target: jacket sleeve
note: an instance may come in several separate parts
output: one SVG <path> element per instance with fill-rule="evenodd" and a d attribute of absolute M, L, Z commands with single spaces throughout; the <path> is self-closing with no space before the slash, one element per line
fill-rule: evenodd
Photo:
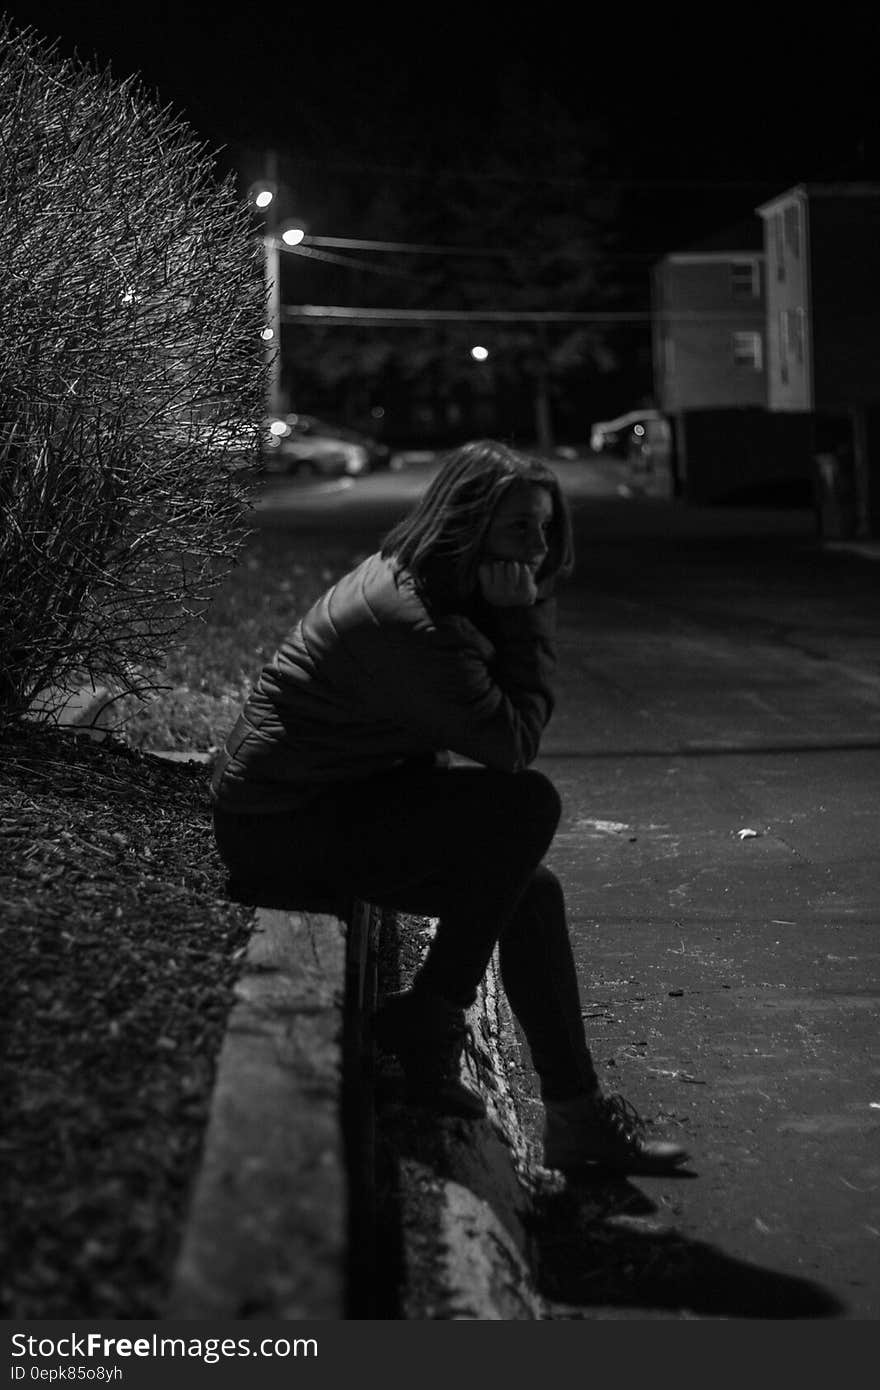
<path fill-rule="evenodd" d="M 542 733 L 555 704 L 549 680 L 555 665 L 555 601 L 551 598 L 533 605 L 494 610 L 491 635 L 464 617 L 451 616 L 418 628 L 399 628 L 388 633 L 382 662 L 373 664 L 365 696 L 375 708 L 426 739 L 435 747 L 445 748 L 495 770 L 515 772 L 531 764 L 538 752 Z"/>

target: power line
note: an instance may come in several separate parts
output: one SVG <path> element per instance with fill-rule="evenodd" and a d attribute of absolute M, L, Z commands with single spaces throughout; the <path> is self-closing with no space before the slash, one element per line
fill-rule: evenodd
<path fill-rule="evenodd" d="M 482 247 L 416 243 L 349 237 L 338 237 L 306 235 L 300 245 L 292 247 L 285 243 L 282 249 L 349 266 L 369 270 L 379 270 L 374 263 L 340 257 L 331 252 L 321 252 L 316 248 L 331 247 L 393 253 L 507 258 L 516 256 L 537 259 L 549 253 L 552 248 Z M 592 254 L 603 269 L 617 262 L 632 261 L 656 261 L 676 252 L 677 248 L 630 250 L 598 247 L 591 247 Z M 760 249 L 738 251 L 730 250 L 731 257 L 761 254 Z M 406 272 L 386 272 L 402 275 Z"/>
<path fill-rule="evenodd" d="M 303 243 L 312 246 L 332 246 L 357 249 L 390 251 L 411 254 L 445 254 L 469 256 L 507 256 L 517 254 L 514 248 L 500 248 L 496 247 L 482 248 L 386 241 L 350 238 L 306 236 Z"/>
<path fill-rule="evenodd" d="M 421 277 L 413 275 L 408 272 L 359 260 L 359 259 L 316 249 L 310 246 L 300 245 L 290 246 L 283 242 L 283 249 L 294 254 L 339 265 L 354 270 L 358 270 L 421 283 Z"/>
<path fill-rule="evenodd" d="M 390 327 L 416 326 L 434 322 L 509 323 L 572 323 L 649 322 L 662 317 L 663 322 L 682 321 L 743 322 L 743 315 L 739 313 L 684 311 L 659 315 L 651 311 L 590 311 L 399 309 L 383 307 L 355 307 L 304 304 L 283 306 L 281 313 L 283 322 L 326 321 L 341 324 L 372 324 Z"/>
<path fill-rule="evenodd" d="M 358 238 L 319 236 L 305 235 L 302 245 L 309 247 L 332 247 L 393 252 L 407 254 L 425 254 L 459 256 L 494 257 L 528 256 L 536 258 L 547 253 L 552 248 L 477 247 L 442 244 L 428 244 Z M 658 259 L 670 253 L 666 250 L 616 250 L 598 246 L 591 248 L 592 252 L 604 265 L 612 261 L 634 259 Z"/>

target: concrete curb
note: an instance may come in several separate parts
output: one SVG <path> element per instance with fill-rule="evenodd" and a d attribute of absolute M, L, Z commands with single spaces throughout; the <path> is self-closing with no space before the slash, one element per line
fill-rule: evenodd
<path fill-rule="evenodd" d="M 375 924 L 323 914 L 259 908 L 219 1060 L 203 1154 L 164 1316 L 168 1319 L 224 1319 L 339 1320 L 373 1315 L 378 1241 L 375 1206 L 371 1058 L 362 1054 L 374 995 L 369 939 Z M 493 962 L 469 1018 L 475 1041 L 463 1060 L 463 1073 L 486 1100 L 489 1120 L 444 1133 L 444 1120 L 426 1117 L 422 1124 L 439 1136 L 447 1158 L 442 1176 L 433 1175 L 431 1217 L 404 1231 L 402 1317 L 460 1320 L 536 1320 L 542 1307 L 531 1281 L 527 1230 L 527 1150 L 507 1074 L 508 1058 L 518 1045 Z M 412 1175 L 402 1170 L 401 1185 L 404 1208 Z M 431 1295 L 423 1300 L 427 1260 Z"/>
<path fill-rule="evenodd" d="M 533 1201 L 528 1149 L 508 1076 L 520 1052 L 511 1013 L 499 982 L 497 957 L 493 957 L 468 1018 L 473 1040 L 462 1059 L 462 1078 L 485 1099 L 487 1119 L 467 1121 L 420 1111 L 417 1118 L 398 1102 L 379 1122 L 394 1170 L 386 1184 L 397 1191 L 394 1215 L 400 1233 L 399 1316 L 409 1320 L 537 1320 L 543 1316 L 543 1304 L 533 1282 L 529 1217 Z M 431 919 L 419 919 L 424 929 L 414 931 L 413 918 L 403 917 L 406 946 L 399 952 L 406 965 L 400 984 L 407 984 L 427 948 L 434 925 Z"/>
<path fill-rule="evenodd" d="M 106 686 L 86 686 L 70 694 L 50 689 L 39 694 L 31 703 L 28 717 L 46 720 L 60 727 L 81 729 L 92 737 L 103 738 L 111 726 L 102 716 L 115 697 L 111 689 Z"/>
<path fill-rule="evenodd" d="M 494 955 L 469 1017 L 477 1045 L 467 1051 L 463 1068 L 472 1086 L 481 1093 L 487 1106 L 490 1130 L 474 1125 L 469 1142 L 460 1153 L 461 1181 L 446 1181 L 444 1197 L 445 1275 L 456 1318 L 474 1320 L 538 1320 L 542 1315 L 542 1304 L 532 1280 L 528 1229 L 528 1150 L 508 1076 L 510 1060 L 518 1054 L 519 1046 L 510 1010 L 500 984 L 497 959 Z"/>
<path fill-rule="evenodd" d="M 346 1290 L 347 1177 L 340 1109 L 343 1068 L 342 1034 L 345 978 L 345 923 L 327 914 L 259 909 L 220 1056 L 202 1162 L 165 1315 L 168 1319 L 344 1319 Z"/>

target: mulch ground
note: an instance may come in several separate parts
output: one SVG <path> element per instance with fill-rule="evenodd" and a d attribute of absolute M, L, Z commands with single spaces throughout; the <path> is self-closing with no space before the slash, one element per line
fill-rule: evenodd
<path fill-rule="evenodd" d="M 0 935 L 3 963 L 0 1003 L 3 1184 L 0 1195 L 0 1316 L 7 1318 L 149 1317 L 158 1316 L 203 1138 L 216 1059 L 250 925 L 250 913 L 227 900 L 223 868 L 212 849 L 205 766 L 170 763 L 121 745 L 27 724 L 5 732 L 0 743 Z"/>

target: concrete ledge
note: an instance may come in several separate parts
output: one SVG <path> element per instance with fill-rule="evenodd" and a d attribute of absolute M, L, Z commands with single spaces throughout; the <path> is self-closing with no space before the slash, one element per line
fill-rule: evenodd
<path fill-rule="evenodd" d="M 347 1242 L 347 1186 L 340 1100 L 343 1076 L 343 1024 L 347 926 L 339 918 L 325 914 L 259 909 L 219 1062 L 203 1160 L 165 1316 L 170 1319 L 341 1319 L 345 1317 Z"/>
<path fill-rule="evenodd" d="M 510 1064 L 518 1049 L 513 1019 L 499 981 L 497 955 L 492 960 L 469 1016 L 474 1043 L 465 1053 L 463 1071 L 470 1084 L 481 1093 L 488 1109 L 488 1122 L 475 1126 L 453 1152 L 452 1175 L 444 1181 L 442 1213 L 443 1274 L 456 1320 L 539 1320 L 543 1306 L 533 1284 L 527 1223 L 530 1201 L 528 1150 L 508 1077 Z"/>
<path fill-rule="evenodd" d="M 373 1053 L 369 1024 L 376 998 L 376 940 L 381 922 L 401 928 L 409 974 L 430 941 L 433 924 L 356 904 L 350 922 L 326 913 L 259 908 L 221 1052 L 202 1158 L 164 1316 L 168 1319 L 339 1320 L 380 1316 L 382 1247 L 390 1237 L 389 1220 L 400 1230 L 401 1261 L 398 1316 L 406 1319 L 535 1320 L 543 1315 L 530 1272 L 528 1155 L 508 1075 L 519 1044 L 493 960 L 468 1019 L 473 1039 L 463 1058 L 463 1075 L 486 1099 L 488 1119 L 474 1123 L 400 1109 L 396 1123 L 383 1125 L 382 1142 L 407 1137 L 393 1155 L 397 1209 L 377 1209 Z M 417 1155 L 408 1142 L 416 1131 Z"/>
<path fill-rule="evenodd" d="M 462 1078 L 483 1097 L 488 1110 L 485 1121 L 468 1121 L 420 1112 L 417 1117 L 394 1105 L 378 1121 L 395 1170 L 389 1184 L 398 1192 L 401 1277 L 401 1317 L 416 1320 L 539 1320 L 544 1308 L 533 1281 L 529 1220 L 533 1199 L 528 1150 L 509 1078 L 520 1051 L 511 1012 L 500 984 L 496 952 L 467 1017 L 473 1039 L 462 1058 Z M 391 923 L 400 934 L 401 985 L 408 984 L 429 945 L 434 922 L 391 913 Z"/>

